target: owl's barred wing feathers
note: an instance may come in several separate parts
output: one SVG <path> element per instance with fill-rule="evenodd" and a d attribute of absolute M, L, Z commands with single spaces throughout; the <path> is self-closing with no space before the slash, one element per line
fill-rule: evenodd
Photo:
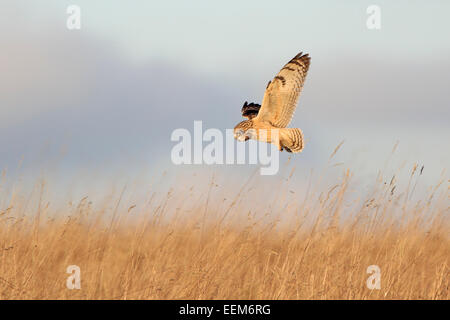
<path fill-rule="evenodd" d="M 310 58 L 307 53 L 305 55 L 301 52 L 288 62 L 267 86 L 261 107 L 255 120 L 260 121 L 265 121 L 270 122 L 274 127 L 284 128 L 289 124 L 296 108 L 299 96 L 303 87 L 310 63 Z"/>

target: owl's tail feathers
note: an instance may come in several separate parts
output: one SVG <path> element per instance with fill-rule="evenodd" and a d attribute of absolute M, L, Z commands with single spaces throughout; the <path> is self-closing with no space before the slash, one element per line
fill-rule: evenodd
<path fill-rule="evenodd" d="M 280 141 L 281 147 L 283 147 L 286 151 L 294 153 L 298 153 L 302 151 L 304 147 L 304 141 L 303 134 L 301 130 L 297 128 L 284 128 L 279 130 L 280 137 Z"/>

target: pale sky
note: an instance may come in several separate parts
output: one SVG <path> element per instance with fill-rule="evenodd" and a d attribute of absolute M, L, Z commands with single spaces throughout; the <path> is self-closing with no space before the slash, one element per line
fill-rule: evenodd
<path fill-rule="evenodd" d="M 118 168 L 135 173 L 139 168 L 170 167 L 170 132 L 179 127 L 191 129 L 195 120 L 204 120 L 204 127 L 231 128 L 240 120 L 240 109 L 244 100 L 260 102 L 267 83 L 290 58 L 300 51 L 308 52 L 312 58 L 311 68 L 292 125 L 301 127 L 308 141 L 307 149 L 295 160 L 306 170 L 321 166 L 338 143 L 346 140 L 340 160 L 368 172 L 374 172 L 387 157 L 394 144 L 399 140 L 398 161 L 425 163 L 432 181 L 450 163 L 449 138 L 450 28 L 450 1 L 349 1 L 339 3 L 335 1 L 229 1 L 220 3 L 211 1 L 52 1 L 38 2 L 1 0 L 0 39 L 2 49 L 0 53 L 0 167 L 12 171 L 23 158 L 22 167 L 36 173 L 40 167 L 58 162 L 64 175 L 78 171 Z M 66 29 L 67 6 L 75 3 L 81 7 L 81 30 Z M 375 3 L 381 7 L 381 30 L 368 30 L 366 7 Z"/>

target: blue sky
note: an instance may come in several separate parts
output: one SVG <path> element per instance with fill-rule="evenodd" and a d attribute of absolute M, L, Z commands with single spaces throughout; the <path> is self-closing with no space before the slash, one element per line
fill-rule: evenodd
<path fill-rule="evenodd" d="M 58 168 L 61 176 L 75 176 L 79 171 L 137 175 L 144 170 L 180 170 L 170 164 L 170 132 L 179 127 L 191 129 L 195 120 L 204 120 L 204 127 L 231 128 L 240 120 L 240 108 L 245 100 L 260 102 L 266 84 L 287 61 L 299 51 L 309 52 L 313 62 L 292 126 L 301 128 L 309 142 L 303 153 L 294 159 L 304 172 L 322 166 L 336 145 L 345 140 L 338 160 L 367 174 L 376 172 L 386 159 L 395 143 L 399 141 L 396 166 L 418 162 L 426 166 L 430 181 L 434 181 L 450 161 L 448 120 L 450 116 L 448 85 L 450 81 L 449 1 L 347 1 L 343 4 L 332 1 L 229 1 L 220 3 L 209 1 L 53 1 L 39 2 L 2 0 L 1 7 L 0 96 L 0 167 L 14 173 L 20 162 L 25 176 L 35 176 L 44 167 L 50 172 Z M 66 30 L 66 7 L 75 3 L 81 7 L 81 30 Z M 381 7 L 381 31 L 366 29 L 366 7 L 375 3 Z M 234 168 L 216 168 L 225 172 L 242 169 Z"/>

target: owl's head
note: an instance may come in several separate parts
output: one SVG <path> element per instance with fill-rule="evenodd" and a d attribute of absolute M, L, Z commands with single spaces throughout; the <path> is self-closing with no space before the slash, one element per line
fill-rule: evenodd
<path fill-rule="evenodd" d="M 246 141 L 252 138 L 255 138 L 255 130 L 252 128 L 253 126 L 252 120 L 246 120 L 237 124 L 234 129 L 234 138 L 238 140 L 239 141 Z"/>

